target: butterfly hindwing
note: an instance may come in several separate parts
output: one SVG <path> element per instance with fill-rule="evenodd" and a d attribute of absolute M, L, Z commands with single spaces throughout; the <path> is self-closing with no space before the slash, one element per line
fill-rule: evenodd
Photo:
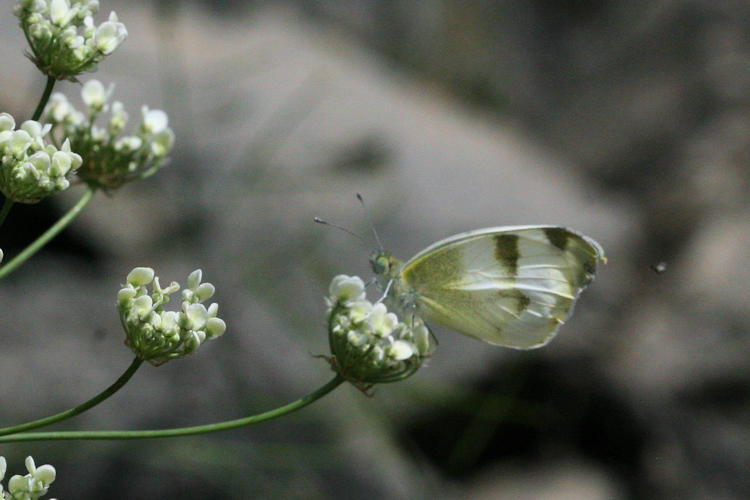
<path fill-rule="evenodd" d="M 416 312 L 426 320 L 434 322 L 493 344 L 524 349 L 538 347 L 547 343 L 570 314 L 580 292 L 593 278 L 598 260 L 604 260 L 603 250 L 595 241 L 563 228 L 552 226 L 519 226 L 491 228 L 459 234 L 433 244 L 405 263 L 397 277 L 399 290 L 412 296 Z"/>

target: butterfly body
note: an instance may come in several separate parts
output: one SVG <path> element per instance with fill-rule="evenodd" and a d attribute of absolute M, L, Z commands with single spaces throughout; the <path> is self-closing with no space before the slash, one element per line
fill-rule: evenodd
<path fill-rule="evenodd" d="M 481 229 L 455 235 L 434 243 L 404 263 L 384 252 L 377 252 L 371 259 L 374 270 L 380 277 L 392 306 L 405 315 L 418 315 L 428 322 L 434 322 L 493 344 L 522 349 L 540 347 L 549 341 L 569 316 L 580 293 L 594 277 L 598 261 L 606 260 L 601 246 L 590 238 L 558 226 L 514 226 Z"/>

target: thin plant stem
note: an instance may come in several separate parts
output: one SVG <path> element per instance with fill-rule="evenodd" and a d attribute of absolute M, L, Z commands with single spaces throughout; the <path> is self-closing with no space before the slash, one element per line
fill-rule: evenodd
<path fill-rule="evenodd" d="M 55 440 L 121 440 L 150 439 L 176 437 L 213 433 L 252 425 L 284 416 L 305 407 L 329 393 L 344 382 L 344 378 L 337 374 L 333 379 L 315 391 L 304 397 L 281 407 L 262 413 L 234 420 L 197 426 L 157 430 L 123 431 L 67 431 L 22 433 L 0 437 L 0 443 Z"/>
<path fill-rule="evenodd" d="M 0 268 L 0 280 L 16 269 L 38 251 L 73 221 L 88 204 L 91 200 L 95 192 L 96 188 L 89 186 L 84 194 L 78 202 L 60 219 L 44 233 L 9 262 Z"/>
<path fill-rule="evenodd" d="M 44 109 L 48 101 L 56 81 L 54 77 L 48 76 L 45 88 L 38 104 L 31 119 L 38 121 L 41 116 Z"/>
<path fill-rule="evenodd" d="M 84 403 L 66 411 L 41 419 L 10 427 L 0 428 L 0 436 L 8 435 L 46 426 L 71 418 L 95 406 L 110 397 L 126 384 L 141 365 L 143 361 L 136 357 L 123 374 L 111 385 L 106 389 L 91 399 Z"/>
<path fill-rule="evenodd" d="M 0 209 L 0 227 L 3 224 L 14 203 L 12 199 L 6 197 L 3 204 L 2 209 Z"/>

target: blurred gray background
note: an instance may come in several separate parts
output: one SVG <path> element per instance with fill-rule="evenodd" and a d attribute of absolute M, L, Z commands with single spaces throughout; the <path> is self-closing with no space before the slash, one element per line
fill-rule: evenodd
<path fill-rule="evenodd" d="M 111 383 L 131 363 L 114 306 L 117 290 L 133 266 L 152 266 L 163 281 L 182 280 L 198 266 L 213 285 L 228 332 L 194 356 L 156 368 L 146 365 L 116 397 L 57 429 L 164 428 L 235 418 L 269 409 L 311 392 L 333 375 L 317 354 L 326 353 L 323 298 L 330 279 L 339 272 L 369 277 L 368 249 L 353 237 L 311 222 L 317 215 L 367 235 L 369 229 L 354 194 L 363 193 L 384 244 L 402 259 L 453 233 L 488 226 L 546 223 L 570 226 L 599 240 L 610 259 L 555 340 L 542 350 L 516 353 L 436 327 L 439 347 L 429 365 L 405 382 L 377 387 L 371 399 L 347 385 L 296 415 L 259 426 L 205 437 L 137 442 L 61 442 L 2 445 L 12 473 L 20 473 L 26 454 L 59 470 L 51 492 L 59 499 L 245 498 L 521 498 L 619 499 L 636 498 L 732 499 L 750 497 L 750 307 L 750 6 L 746 1 L 508 1 L 132 2 L 103 0 L 98 23 L 114 8 L 130 37 L 91 77 L 116 84 L 113 98 L 123 101 L 134 121 L 142 104 L 166 110 L 178 139 L 170 164 L 150 180 L 128 185 L 109 197 L 100 193 L 81 217 L 45 250 L 0 284 L 0 419 L 3 426 L 41 417 L 81 403 Z M 32 113 L 45 81 L 24 56 L 24 39 L 11 12 L 14 1 L 0 3 L 0 108 L 21 120 Z M 80 185 L 37 206 L 15 206 L 0 235 L 0 246 L 10 258 L 54 222 L 84 192 Z M 78 104 L 80 85 L 65 82 L 56 86 Z M 660 275 L 651 268 L 662 261 L 668 265 Z"/>

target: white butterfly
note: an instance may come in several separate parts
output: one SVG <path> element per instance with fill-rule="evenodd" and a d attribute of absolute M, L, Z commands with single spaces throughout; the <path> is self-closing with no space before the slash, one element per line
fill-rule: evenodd
<path fill-rule="evenodd" d="M 593 279 L 599 261 L 606 262 L 603 249 L 596 241 L 565 228 L 553 226 L 514 226 L 481 229 L 455 235 L 437 242 L 423 250 L 404 263 L 381 250 L 373 254 L 371 263 L 385 290 L 390 304 L 404 315 L 418 315 L 428 322 L 434 322 L 493 344 L 522 349 L 539 348 L 551 340 L 571 313 L 580 293 Z"/>

